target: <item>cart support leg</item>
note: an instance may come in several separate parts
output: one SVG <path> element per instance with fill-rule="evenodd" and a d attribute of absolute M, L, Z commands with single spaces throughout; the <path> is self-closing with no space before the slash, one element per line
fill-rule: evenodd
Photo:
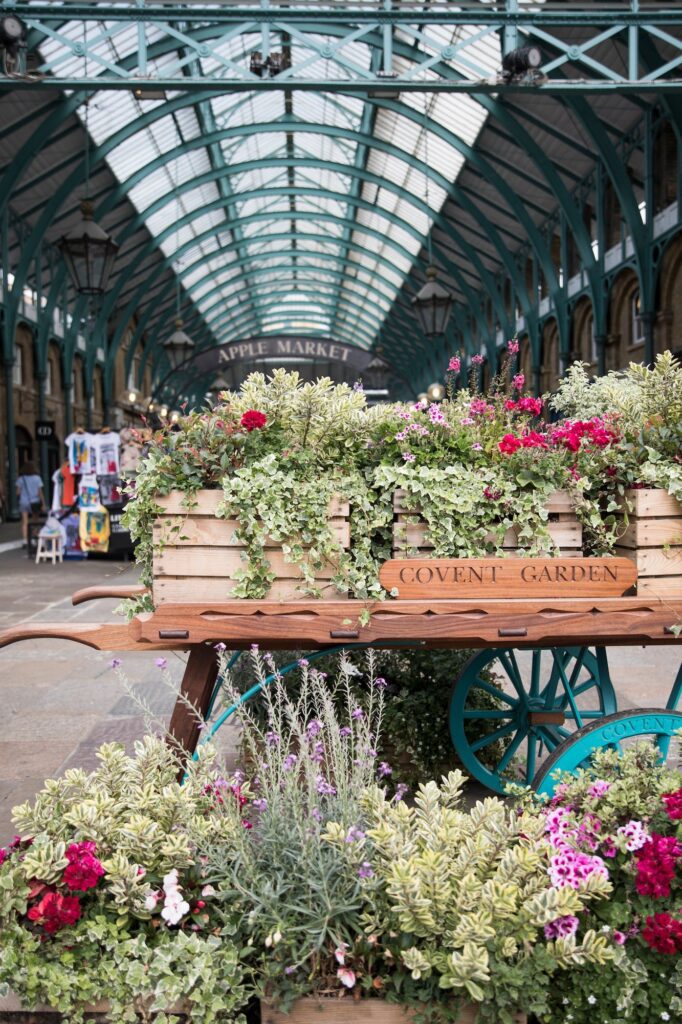
<path fill-rule="evenodd" d="M 196 748 L 200 734 L 200 725 L 208 710 L 218 673 L 218 659 L 214 647 L 201 644 L 191 649 L 169 726 L 169 731 L 183 751 L 183 761 L 192 755 Z"/>

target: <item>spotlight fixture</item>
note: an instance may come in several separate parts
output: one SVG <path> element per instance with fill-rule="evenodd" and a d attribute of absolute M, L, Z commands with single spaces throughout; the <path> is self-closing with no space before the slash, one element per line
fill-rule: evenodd
<path fill-rule="evenodd" d="M 542 53 L 538 46 L 530 45 L 525 47 L 514 49 L 502 57 L 502 72 L 500 78 L 505 84 L 527 80 L 533 83 L 543 76 L 538 70 L 542 62 Z"/>
<path fill-rule="evenodd" d="M 137 85 L 132 90 L 135 98 L 142 101 L 164 101 L 168 98 L 167 93 L 164 89 L 158 88 L 152 85 Z"/>
<path fill-rule="evenodd" d="M 262 51 L 253 51 L 250 56 L 250 63 L 249 68 L 251 73 L 261 78 L 273 78 L 291 66 L 291 60 L 289 52 L 285 51 L 271 53 L 263 59 Z"/>

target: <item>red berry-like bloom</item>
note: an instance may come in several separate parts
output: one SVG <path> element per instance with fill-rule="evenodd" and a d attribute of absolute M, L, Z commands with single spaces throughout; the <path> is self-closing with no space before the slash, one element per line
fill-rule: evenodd
<path fill-rule="evenodd" d="M 662 799 L 665 805 L 668 816 L 672 820 L 682 820 L 682 788 L 675 792 L 663 795 Z"/>
<path fill-rule="evenodd" d="M 96 886 L 100 877 L 105 873 L 101 863 L 95 856 L 96 846 L 94 842 L 88 841 L 72 844 L 67 848 L 65 855 L 69 863 L 64 872 L 63 881 L 69 888 L 84 891 Z"/>
<path fill-rule="evenodd" d="M 266 415 L 259 411 L 255 410 L 247 410 L 240 419 L 240 424 L 248 433 L 256 429 L 261 429 L 266 425 L 267 421 Z"/>
<path fill-rule="evenodd" d="M 77 896 L 65 896 L 51 889 L 42 898 L 39 902 L 28 911 L 27 917 L 43 927 L 46 933 L 53 934 L 66 926 L 72 925 L 81 917 L 81 906 Z"/>
<path fill-rule="evenodd" d="M 682 846 L 675 837 L 666 837 L 653 832 L 645 845 L 636 851 L 637 871 L 635 884 L 638 894 L 657 898 L 668 897 L 670 893 L 670 884 L 675 877 L 677 861 L 682 855 Z"/>
<path fill-rule="evenodd" d="M 668 955 L 673 955 L 682 951 L 682 921 L 671 917 L 669 913 L 658 913 L 653 916 L 647 917 L 646 925 L 642 930 L 642 936 L 650 947 L 658 952 Z"/>

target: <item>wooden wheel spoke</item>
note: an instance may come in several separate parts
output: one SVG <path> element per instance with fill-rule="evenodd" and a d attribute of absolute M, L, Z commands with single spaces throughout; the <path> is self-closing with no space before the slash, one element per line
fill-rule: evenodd
<path fill-rule="evenodd" d="M 505 771 L 522 742 L 527 734 L 524 730 L 520 730 L 501 759 L 497 767 L 497 771 L 500 775 Z"/>
<path fill-rule="evenodd" d="M 516 690 L 521 700 L 525 699 L 526 694 L 513 651 L 499 651 L 499 660 L 505 670 L 510 681 Z"/>
<path fill-rule="evenodd" d="M 477 719 L 493 720 L 510 719 L 513 715 L 513 711 L 508 711 L 500 709 L 469 709 L 462 712 L 462 718 L 469 720 L 479 720 Z"/>
<path fill-rule="evenodd" d="M 477 677 L 475 681 L 472 685 L 469 692 L 475 688 L 479 688 L 495 698 L 503 701 L 512 707 L 515 707 L 519 704 L 517 699 L 506 694 L 491 683 L 486 680 L 481 679 Z"/>

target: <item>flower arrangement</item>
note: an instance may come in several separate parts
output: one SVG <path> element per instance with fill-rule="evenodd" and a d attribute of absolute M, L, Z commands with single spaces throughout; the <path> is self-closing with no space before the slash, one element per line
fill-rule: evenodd
<path fill-rule="evenodd" d="M 551 993 L 547 1015 L 541 1019 L 548 1024 L 591 1024 L 623 1020 L 635 1024 L 679 1020 L 682 1012 L 682 772 L 661 765 L 659 750 L 643 742 L 619 754 L 611 749 L 597 752 L 589 768 L 561 777 L 554 799 L 539 811 L 548 837 L 555 850 L 550 867 L 556 882 L 567 886 L 589 871 L 598 871 L 612 886 L 614 895 L 565 921 L 561 927 L 580 937 L 588 928 L 604 936 L 617 954 L 613 967 L 606 971 L 589 968 L 576 975 L 567 975 L 561 990 Z"/>
<path fill-rule="evenodd" d="M 522 552 L 537 554 L 555 550 L 548 529 L 547 498 L 558 489 L 569 491 L 582 524 L 585 554 L 610 554 L 623 527 L 619 499 L 626 487 L 634 482 L 661 485 L 674 494 L 682 494 L 680 453 L 682 370 L 669 353 L 659 356 L 654 370 L 632 366 L 625 374 L 609 375 L 591 384 L 581 363 L 570 369 L 549 406 L 564 419 L 548 423 L 546 401 L 527 392 L 524 374 L 515 371 L 518 342 L 511 341 L 499 372 L 485 395 L 478 390 L 478 366 L 473 366 L 467 383 L 461 379 L 461 357 L 453 356 L 446 371 L 447 397 L 442 403 L 416 402 L 367 407 L 362 389 L 333 384 L 328 378 L 304 384 L 295 373 L 251 374 L 237 394 L 222 392 L 215 407 L 186 415 L 174 427 L 154 433 L 125 513 L 125 523 L 136 543 L 143 583 L 152 584 L 152 559 L 161 542 L 153 539 L 152 526 L 161 512 L 158 497 L 181 490 L 190 513 L 202 488 L 223 490 L 218 515 L 239 522 L 235 535 L 245 554 L 232 594 L 238 597 L 266 597 L 275 576 L 262 550 L 266 535 L 281 544 L 284 560 L 299 569 L 301 594 L 319 596 L 316 577 L 323 568 L 337 589 L 361 600 L 386 596 L 377 579 L 381 563 L 391 555 L 394 491 L 402 489 L 406 514 L 422 517 L 436 557 L 503 555 L 503 537 L 514 526 Z M 344 550 L 329 525 L 328 508 L 333 495 L 349 503 L 350 547 Z M 150 605 L 146 598 L 128 607 L 132 612 Z"/>
<path fill-rule="evenodd" d="M 0 991 L 10 986 L 26 1008 L 45 1003 L 75 1021 L 82 1020 L 86 1006 L 106 999 L 110 1021 L 165 1020 L 165 1012 L 179 1005 L 207 1022 L 238 1019 L 247 997 L 243 965 L 237 947 L 222 933 L 214 896 L 197 848 L 209 835 L 228 837 L 232 819 L 216 812 L 218 795 L 224 792 L 238 805 L 240 796 L 202 760 L 189 769 L 184 786 L 177 785 L 178 762 L 170 747 L 158 738 L 146 737 L 129 758 L 118 744 L 106 744 L 99 752 L 100 766 L 91 774 L 72 769 L 59 779 L 48 781 L 33 803 L 15 807 L 13 815 L 18 834 L 0 854 Z"/>

